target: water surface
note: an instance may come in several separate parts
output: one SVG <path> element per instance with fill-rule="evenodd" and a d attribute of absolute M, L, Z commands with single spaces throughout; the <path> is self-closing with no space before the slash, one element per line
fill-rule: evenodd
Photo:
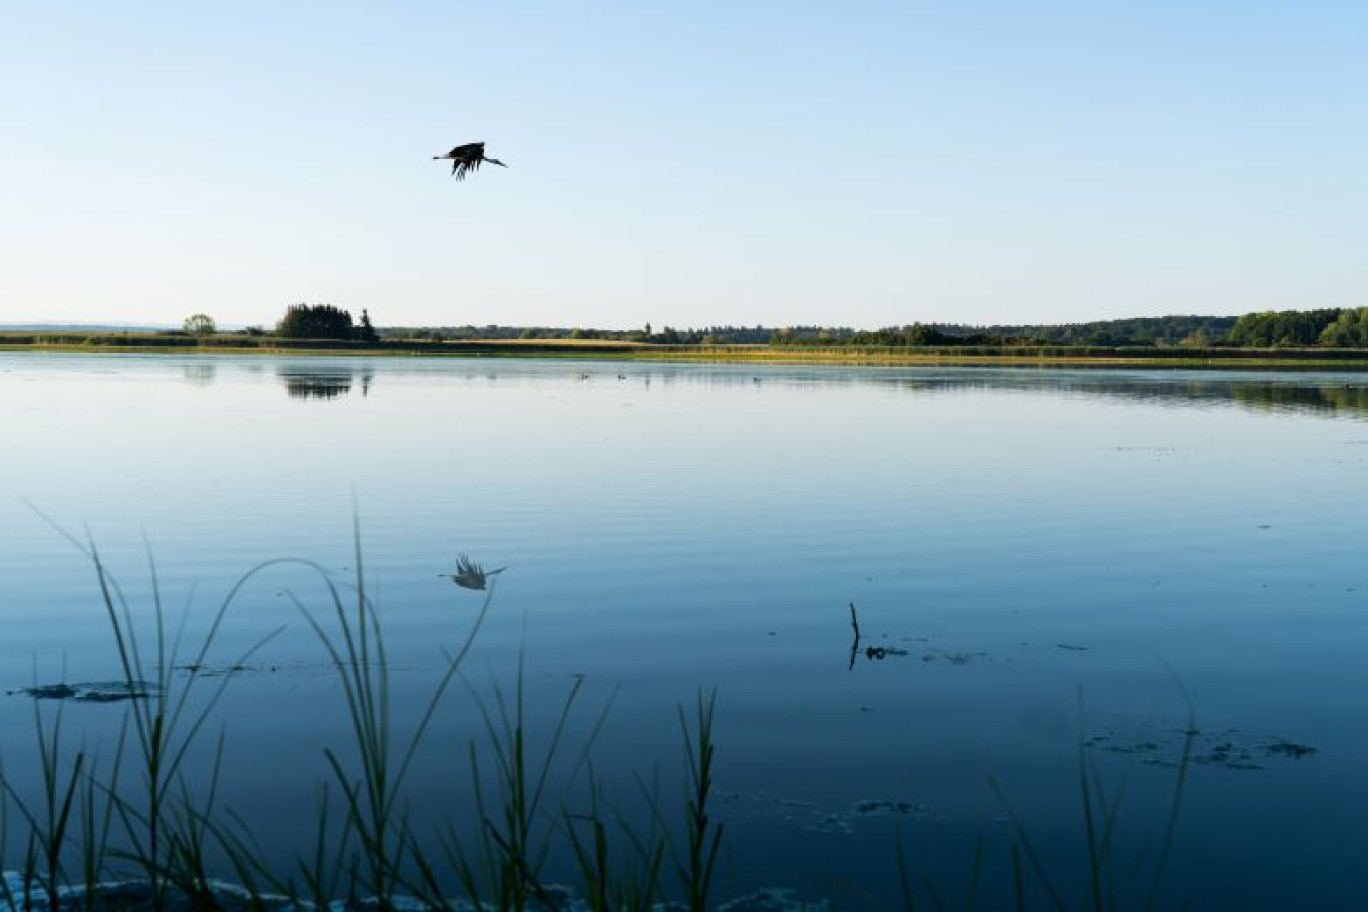
<path fill-rule="evenodd" d="M 1368 565 L 1362 558 L 1368 502 L 1368 383 L 1361 374 L 672 365 L 481 360 L 78 355 L 0 354 L 0 688 L 119 677 L 91 563 L 27 504 L 99 547 L 141 618 L 148 617 L 151 551 L 169 614 L 189 604 L 191 641 L 235 581 L 258 562 L 291 555 L 320 562 L 344 585 L 356 572 L 352 519 L 359 518 L 365 572 L 386 621 L 401 721 L 413 718 L 443 658 L 466 634 L 482 598 L 445 580 L 460 552 L 504 572 L 465 672 L 475 693 L 511 687 L 522 655 L 534 729 L 547 733 L 572 682 L 584 681 L 575 734 L 582 738 L 612 702 L 593 752 L 596 774 L 628 806 L 639 773 L 676 801 L 682 760 L 676 706 L 716 687 L 719 811 L 727 826 L 720 894 L 782 884 L 859 909 L 896 902 L 895 827 L 904 827 L 910 862 L 950 898 L 966 893 L 976 838 L 985 834 L 984 891 L 1003 890 L 1013 816 L 1062 883 L 1074 884 L 1085 854 L 1077 780 L 1080 738 L 1111 795 L 1125 785 L 1114 854 L 1123 889 L 1152 871 L 1175 783 L 1190 695 L 1198 727 L 1163 904 L 1213 908 L 1361 908 L 1365 811 Z M 287 592 L 322 610 L 323 587 L 300 571 L 280 567 L 254 578 L 234 605 L 214 659 L 223 665 L 273 628 L 286 626 L 236 677 L 215 718 L 227 734 L 225 801 L 259 825 L 266 848 L 284 857 L 308 835 L 324 746 L 344 740 L 335 675 Z M 468 812 L 463 745 L 482 736 L 464 684 L 446 704 L 413 781 L 421 816 Z M 32 775 L 32 701 L 15 694 L 0 700 L 0 751 L 17 783 Z M 118 725 L 119 705 L 68 702 L 65 724 L 96 746 Z M 853 654 L 852 602 L 863 636 Z M 1012 811 L 986 787 L 990 775 Z"/>

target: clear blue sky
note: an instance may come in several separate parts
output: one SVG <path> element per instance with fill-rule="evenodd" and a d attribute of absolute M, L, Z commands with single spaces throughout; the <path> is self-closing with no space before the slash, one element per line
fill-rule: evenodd
<path fill-rule="evenodd" d="M 225 324 L 272 323 L 290 302 L 331 302 L 386 325 L 485 323 L 610 327 L 765 323 L 876 326 L 914 322 L 1053 322 L 1163 314 L 1368 305 L 1368 4 L 1353 2 L 722 3 L 284 3 L 0 2 L 0 322 L 51 320 L 174 322 L 202 310 Z M 511 165 L 456 183 L 431 155 L 474 139 Z"/>

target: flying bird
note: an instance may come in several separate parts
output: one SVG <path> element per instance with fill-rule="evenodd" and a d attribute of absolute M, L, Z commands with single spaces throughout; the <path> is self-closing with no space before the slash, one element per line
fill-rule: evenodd
<path fill-rule="evenodd" d="M 456 146 L 444 155 L 434 156 L 434 160 L 449 159 L 453 160 L 452 173 L 458 180 L 464 179 L 468 172 L 479 169 L 480 165 L 486 162 L 504 167 L 508 167 L 505 163 L 485 155 L 483 142 L 475 142 Z"/>

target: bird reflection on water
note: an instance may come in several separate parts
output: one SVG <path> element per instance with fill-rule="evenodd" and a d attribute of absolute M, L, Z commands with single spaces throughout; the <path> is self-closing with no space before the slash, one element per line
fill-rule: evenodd
<path fill-rule="evenodd" d="M 478 564 L 470 560 L 466 554 L 460 554 L 457 560 L 457 572 L 453 574 L 440 574 L 438 575 L 452 579 L 455 584 L 461 587 L 474 590 L 482 590 L 486 589 L 488 577 L 496 575 L 504 571 L 506 566 L 486 571 Z"/>

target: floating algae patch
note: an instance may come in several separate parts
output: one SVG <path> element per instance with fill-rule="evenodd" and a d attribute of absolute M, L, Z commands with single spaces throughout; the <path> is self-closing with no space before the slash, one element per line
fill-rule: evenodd
<path fill-rule="evenodd" d="M 1237 729 L 1195 733 L 1190 762 L 1204 766 L 1234 770 L 1259 770 L 1265 768 L 1267 761 L 1279 759 L 1299 760 L 1317 753 L 1317 748 L 1279 736 L 1255 736 Z M 1188 733 L 1181 730 L 1161 735 L 1133 739 L 1123 737 L 1114 729 L 1104 728 L 1086 739 L 1085 747 L 1110 753 L 1142 756 L 1144 764 L 1176 768 L 1181 750 L 1181 741 Z"/>
<path fill-rule="evenodd" d="M 155 684 L 144 681 L 99 681 L 90 682 L 43 684 L 7 691 L 8 695 L 28 696 L 35 699 L 64 700 L 93 703 L 111 703 L 134 699 L 147 699 L 159 695 L 160 691 Z"/>
<path fill-rule="evenodd" d="M 239 663 L 228 665 L 216 666 L 203 663 L 193 662 L 176 666 L 177 670 L 201 677 L 221 677 L 259 670 L 254 667 Z"/>
<path fill-rule="evenodd" d="M 1194 755 L 1192 759 L 1195 763 L 1227 769 L 1242 770 L 1253 770 L 1262 769 L 1263 765 L 1257 761 L 1257 755 L 1251 747 L 1233 740 L 1223 739 L 1212 745 L 1206 751 Z"/>
<path fill-rule="evenodd" d="M 872 818 L 897 815 L 925 820 L 942 818 L 930 805 L 921 802 L 901 799 L 864 799 L 843 810 L 831 810 L 806 800 L 779 797 L 762 792 L 719 791 L 717 796 L 726 816 L 736 820 L 768 820 L 790 825 L 802 831 L 847 836 L 854 836 L 857 825 Z"/>
<path fill-rule="evenodd" d="M 872 816 L 895 815 L 905 816 L 912 815 L 924 818 L 929 816 L 932 812 L 930 807 L 926 804 L 901 800 L 867 799 L 856 803 L 851 810 L 852 815 L 867 817 Z"/>
<path fill-rule="evenodd" d="M 1262 769 L 1265 765 L 1264 761 L 1279 759 L 1299 760 L 1317 753 L 1317 748 L 1281 737 L 1264 737 L 1246 740 L 1237 740 L 1226 736 L 1207 751 L 1194 757 L 1194 762 L 1206 765 L 1234 769 Z"/>
<path fill-rule="evenodd" d="M 1286 739 L 1279 739 L 1263 746 L 1263 751 L 1270 756 L 1284 756 L 1293 759 L 1299 759 L 1316 753 L 1318 749 L 1311 746 L 1290 741 Z"/>
<path fill-rule="evenodd" d="M 869 646 L 865 648 L 864 653 L 867 658 L 871 660 L 882 660 L 890 656 L 906 656 L 910 653 L 907 650 L 894 647 Z"/>
<path fill-rule="evenodd" d="M 948 652 L 937 649 L 926 653 L 922 657 L 922 661 L 927 663 L 939 661 L 943 661 L 955 666 L 965 666 L 979 659 L 987 658 L 988 654 L 984 652 Z"/>

